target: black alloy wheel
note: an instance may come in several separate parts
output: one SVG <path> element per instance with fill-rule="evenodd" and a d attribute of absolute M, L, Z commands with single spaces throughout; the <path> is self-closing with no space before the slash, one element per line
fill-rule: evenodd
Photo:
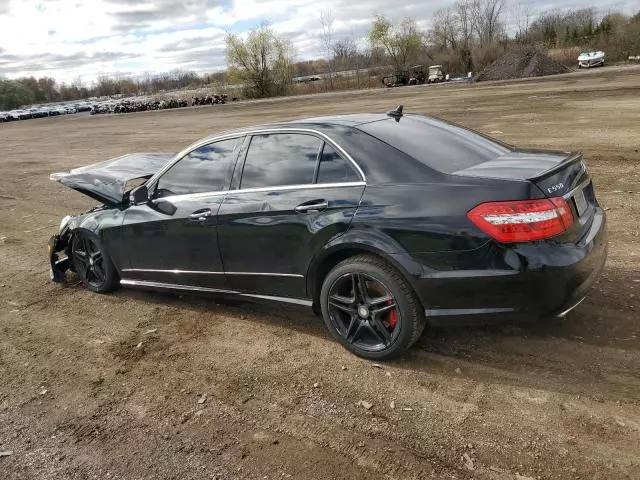
<path fill-rule="evenodd" d="M 349 350 L 362 357 L 372 359 L 384 359 L 399 355 L 411 347 L 419 337 L 424 327 L 424 312 L 410 286 L 399 271 L 378 257 L 367 255 L 361 255 L 345 260 L 335 267 L 325 278 L 321 293 L 321 306 L 324 320 L 332 335 Z"/>
<path fill-rule="evenodd" d="M 89 289 L 95 292 L 102 293 L 113 290 L 117 285 L 117 273 L 109 257 L 103 250 L 97 237 L 87 232 L 78 232 L 74 234 L 72 242 L 72 260 L 76 273 L 84 285 Z"/>
<path fill-rule="evenodd" d="M 331 321 L 338 333 L 347 342 L 362 350 L 374 352 L 384 350 L 395 340 L 400 330 L 397 326 L 401 321 L 397 308 L 397 303 L 393 296 L 383 284 L 371 276 L 363 273 L 347 273 L 336 279 L 330 288 L 328 303 L 328 308 Z"/>

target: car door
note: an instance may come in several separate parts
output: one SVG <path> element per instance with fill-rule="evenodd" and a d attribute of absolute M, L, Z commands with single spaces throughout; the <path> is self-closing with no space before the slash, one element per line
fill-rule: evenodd
<path fill-rule="evenodd" d="M 129 259 L 129 267 L 122 271 L 122 279 L 199 288 L 229 289 L 224 273 L 217 241 L 217 213 L 228 188 L 243 138 L 231 138 L 200 146 L 184 156 L 149 185 L 150 201 L 145 204 L 132 206 L 126 211 L 121 233 L 121 238 Z"/>
<path fill-rule="evenodd" d="M 354 166 L 338 153 L 338 148 L 320 135 L 296 131 L 282 131 L 251 136 L 247 150 L 237 168 L 239 184 L 226 195 L 218 214 L 218 239 L 225 271 L 232 289 L 262 295 L 302 298 L 306 296 L 305 274 L 312 255 L 330 240 L 346 231 L 361 199 L 364 189 L 364 179 Z"/>

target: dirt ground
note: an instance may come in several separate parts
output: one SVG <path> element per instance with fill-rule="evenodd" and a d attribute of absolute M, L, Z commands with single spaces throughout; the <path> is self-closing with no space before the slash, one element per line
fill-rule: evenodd
<path fill-rule="evenodd" d="M 640 68 L 589 71 L 532 81 L 412 87 L 117 116 L 72 116 L 0 125 L 0 453 L 0 479 L 383 479 L 640 479 Z M 402 102 L 407 111 L 435 114 L 523 146 L 584 150 L 600 201 L 609 214 L 610 254 L 605 272 L 584 303 L 566 318 L 528 324 L 427 329 L 416 347 L 402 360 L 378 365 L 356 358 L 331 341 L 321 321 L 309 313 L 272 306 L 125 290 L 101 297 L 75 285 L 62 286 L 48 282 L 45 244 L 63 215 L 87 210 L 93 201 L 48 180 L 48 174 L 134 151 L 176 151 L 202 136 L 231 127 L 329 113 L 386 111 Z M 374 405 L 368 410 L 357 404 L 361 399 Z"/>

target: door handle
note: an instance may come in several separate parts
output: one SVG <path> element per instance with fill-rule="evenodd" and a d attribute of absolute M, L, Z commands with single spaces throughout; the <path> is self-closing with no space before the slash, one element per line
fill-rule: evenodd
<path fill-rule="evenodd" d="M 308 213 L 314 211 L 319 211 L 324 210 L 328 208 L 328 201 L 324 200 L 312 200 L 314 201 L 304 203 L 294 208 L 294 210 L 299 213 Z"/>
<path fill-rule="evenodd" d="M 209 217 L 210 217 L 212 213 L 211 209 L 203 209 L 195 212 L 189 215 L 189 220 L 194 221 L 200 221 L 200 222 L 204 221 Z"/>

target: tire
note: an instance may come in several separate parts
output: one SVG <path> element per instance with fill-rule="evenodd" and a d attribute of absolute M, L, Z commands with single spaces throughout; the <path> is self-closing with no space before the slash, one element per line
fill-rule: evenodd
<path fill-rule="evenodd" d="M 76 273 L 86 288 L 96 293 L 105 293 L 110 292 L 118 288 L 119 284 L 119 277 L 116 268 L 103 247 L 102 243 L 97 235 L 85 230 L 78 230 L 73 235 L 71 242 L 71 254 L 73 266 Z"/>
<path fill-rule="evenodd" d="M 399 271 L 381 258 L 371 255 L 359 255 L 344 260 L 332 269 L 324 279 L 320 295 L 320 303 L 324 322 L 332 335 L 348 350 L 360 357 L 373 360 L 384 360 L 394 358 L 403 354 L 417 341 L 424 329 L 426 322 L 423 308 L 408 282 Z M 363 302 L 361 285 L 364 285 L 365 298 Z M 362 311 L 363 307 L 368 309 L 368 313 Z"/>

